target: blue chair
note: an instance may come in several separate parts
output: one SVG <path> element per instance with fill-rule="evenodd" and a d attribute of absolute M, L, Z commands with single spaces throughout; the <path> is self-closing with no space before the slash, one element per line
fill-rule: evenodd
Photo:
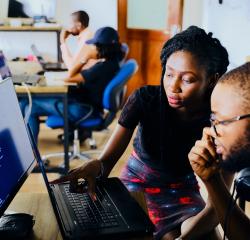
<path fill-rule="evenodd" d="M 121 63 L 119 63 L 121 67 L 126 61 L 129 51 L 129 47 L 126 43 L 122 43 L 121 46 L 122 52 L 124 53 L 124 57 L 123 58 L 120 62 Z"/>
<path fill-rule="evenodd" d="M 78 137 L 78 133 L 79 129 L 83 129 L 91 131 L 100 131 L 106 129 L 112 122 L 116 116 L 116 114 L 121 107 L 122 103 L 123 103 L 126 90 L 126 84 L 130 78 L 134 75 L 138 68 L 137 62 L 133 58 L 124 63 L 121 67 L 119 71 L 116 75 L 110 82 L 105 89 L 103 96 L 103 101 L 104 114 L 92 115 L 93 110 L 91 106 L 89 113 L 75 123 L 71 123 L 71 127 L 73 125 L 74 135 L 73 151 L 69 152 L 70 160 L 77 158 L 85 160 L 90 158 L 88 154 L 97 153 L 97 151 L 86 151 L 82 153 L 80 151 L 80 142 Z M 63 118 L 59 116 L 49 116 L 45 122 L 47 126 L 53 129 L 63 128 L 64 124 Z M 64 153 L 54 153 L 43 156 L 43 161 L 54 157 L 64 156 Z M 90 142 L 91 149 L 96 148 L 95 140 L 91 137 Z"/>

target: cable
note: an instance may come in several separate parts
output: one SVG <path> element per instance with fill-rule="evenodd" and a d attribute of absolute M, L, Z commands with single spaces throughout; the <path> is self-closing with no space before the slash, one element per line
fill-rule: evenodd
<path fill-rule="evenodd" d="M 29 103 L 27 111 L 25 111 L 25 115 L 24 120 L 27 125 L 28 122 L 31 114 L 32 106 L 32 98 L 31 93 L 29 89 L 28 85 L 23 82 L 22 85 L 23 86 L 24 86 L 28 96 L 28 101 Z"/>
<path fill-rule="evenodd" d="M 226 238 L 228 227 L 230 216 L 233 210 L 235 205 L 238 198 L 238 195 L 236 195 L 235 199 L 234 197 L 236 190 L 236 184 L 234 180 L 234 182 L 233 191 L 231 196 L 227 211 L 225 218 L 224 225 L 224 231 L 223 240 L 226 240 Z"/>

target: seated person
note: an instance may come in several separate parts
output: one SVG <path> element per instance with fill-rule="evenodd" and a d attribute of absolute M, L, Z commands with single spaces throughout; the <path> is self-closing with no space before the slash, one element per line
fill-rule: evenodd
<path fill-rule="evenodd" d="M 230 192 L 223 180 L 221 174 L 221 169 L 235 173 L 246 167 L 250 167 L 250 63 L 246 63 L 224 75 L 219 81 L 212 94 L 211 101 L 211 107 L 212 113 L 211 118 L 212 128 L 204 128 L 202 139 L 195 144 L 189 154 L 189 161 L 194 171 L 201 179 L 205 185 L 220 222 L 223 228 L 227 217 L 227 224 L 226 234 L 229 240 L 233 240 L 237 239 L 244 240 L 250 239 L 250 220 L 240 208 L 236 205 L 227 216 L 228 207 L 231 197 Z M 214 138 L 214 144 L 212 140 Z"/>
<path fill-rule="evenodd" d="M 78 11 L 71 14 L 72 27 L 69 29 L 65 29 L 61 31 L 60 37 L 61 47 L 62 57 L 65 64 L 68 69 L 71 69 L 74 65 L 80 61 L 82 56 L 88 47 L 86 45 L 86 41 L 92 38 L 93 37 L 93 33 L 91 31 L 88 26 L 89 24 L 89 18 L 88 14 L 84 11 Z M 77 36 L 78 40 L 78 45 L 75 54 L 72 54 L 69 47 L 67 43 L 67 40 L 70 35 Z"/>
<path fill-rule="evenodd" d="M 72 71 L 69 71 L 69 77 L 64 82 L 69 82 L 78 83 L 78 86 L 70 88 L 69 93 L 69 121 L 75 122 L 85 116 L 89 112 L 89 108 L 84 105 L 85 104 L 93 106 L 96 113 L 102 112 L 103 108 L 102 103 L 103 93 L 105 88 L 119 70 L 119 60 L 123 57 L 123 53 L 121 51 L 121 45 L 119 41 L 119 37 L 117 31 L 110 27 L 105 27 L 98 30 L 93 38 L 85 43 L 95 46 L 83 56 L 81 60 Z M 29 123 L 33 132 L 35 138 L 37 141 L 39 130 L 39 116 L 59 115 L 63 115 L 63 103 L 60 99 L 51 97 L 46 99 L 37 97 L 32 98 L 32 108 L 29 119 Z M 94 66 L 85 69 L 81 71 L 82 68 L 90 58 L 94 58 L 98 60 Z M 27 113 L 28 106 L 26 106 L 26 111 Z"/>
<path fill-rule="evenodd" d="M 86 178 L 88 182 L 88 189 L 91 197 L 95 198 L 95 178 L 102 172 L 106 178 L 127 147 L 137 126 L 137 133 L 133 143 L 134 150 L 128 160 L 121 177 L 122 181 L 130 191 L 139 191 L 144 192 L 150 217 L 156 228 L 155 239 L 173 239 L 179 236 L 183 230 L 187 239 L 205 239 L 218 223 L 212 206 L 209 202 L 205 204 L 199 192 L 199 187 L 188 160 L 188 154 L 196 139 L 200 137 L 205 126 L 209 126 L 210 104 L 210 95 L 219 77 L 226 72 L 228 64 L 228 55 L 226 50 L 220 43 L 218 39 L 212 37 L 211 33 L 207 34 L 204 30 L 192 25 L 186 30 L 177 34 L 165 43 L 161 51 L 162 77 L 159 86 L 145 86 L 135 91 L 129 98 L 122 112 L 116 128 L 99 159 L 89 161 L 82 166 L 69 173 L 69 175 L 55 182 L 67 180 L 74 182 L 76 178 Z M 181 224 L 187 221 L 191 222 L 188 226 L 184 230 Z"/>

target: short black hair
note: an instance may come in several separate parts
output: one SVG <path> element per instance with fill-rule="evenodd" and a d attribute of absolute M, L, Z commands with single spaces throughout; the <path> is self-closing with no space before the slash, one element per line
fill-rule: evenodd
<path fill-rule="evenodd" d="M 89 15 L 87 14 L 88 13 L 82 10 L 78 11 L 77 11 L 71 14 L 71 15 L 76 16 L 79 22 L 81 22 L 81 23 L 84 27 L 88 27 L 89 23 Z"/>
<path fill-rule="evenodd" d="M 103 44 L 98 43 L 94 44 L 96 45 L 98 53 L 98 58 L 104 58 L 108 60 L 115 60 L 120 61 L 122 60 L 124 56 L 124 52 L 122 50 L 121 43 Z"/>
<path fill-rule="evenodd" d="M 218 84 L 227 84 L 231 86 L 235 89 L 236 94 L 238 94 L 241 98 L 242 96 L 243 103 L 242 101 L 243 107 L 243 108 L 248 110 L 249 112 L 250 110 L 250 62 L 248 62 L 232 70 L 225 74 L 219 79 Z"/>

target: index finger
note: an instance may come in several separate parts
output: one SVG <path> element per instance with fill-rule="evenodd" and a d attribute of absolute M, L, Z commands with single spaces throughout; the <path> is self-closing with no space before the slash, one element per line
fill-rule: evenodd
<path fill-rule="evenodd" d="M 68 181 L 72 181 L 78 178 L 72 173 L 67 174 L 69 175 L 64 176 L 52 181 L 49 182 L 52 184 L 56 184 L 63 183 Z"/>
<path fill-rule="evenodd" d="M 210 142 L 212 138 L 216 138 L 215 137 L 214 131 L 212 127 L 205 127 L 203 130 L 202 140 L 210 140 Z"/>

